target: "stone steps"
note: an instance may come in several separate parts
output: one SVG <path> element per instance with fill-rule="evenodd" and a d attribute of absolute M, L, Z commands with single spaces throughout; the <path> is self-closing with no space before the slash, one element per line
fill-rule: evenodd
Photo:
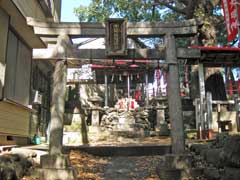
<path fill-rule="evenodd" d="M 187 171 L 183 169 L 173 168 L 160 168 L 162 169 L 158 169 L 157 172 L 158 175 L 161 180 L 180 180 L 191 179 L 195 179 L 201 177 L 203 173 L 203 169 L 201 168 L 191 168 Z"/>
<path fill-rule="evenodd" d="M 130 145 L 128 144 L 126 145 L 106 145 L 90 146 L 86 145 L 78 146 L 66 146 L 64 147 L 64 151 L 68 152 L 71 150 L 77 150 L 85 152 L 98 156 L 137 156 L 156 155 L 163 155 L 167 154 L 171 152 L 171 146 L 169 145 L 148 144 L 134 144 Z"/>

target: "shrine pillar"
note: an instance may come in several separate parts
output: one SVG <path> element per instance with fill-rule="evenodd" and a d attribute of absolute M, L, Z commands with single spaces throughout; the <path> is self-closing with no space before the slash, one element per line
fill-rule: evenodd
<path fill-rule="evenodd" d="M 183 123 L 182 107 L 180 93 L 179 69 L 179 66 L 177 60 L 176 43 L 174 35 L 170 34 L 166 34 L 165 36 L 166 54 L 166 61 L 168 64 L 168 71 L 167 86 L 167 90 L 169 109 L 169 113 L 171 125 L 172 147 L 172 153 L 175 154 L 180 154 L 184 152 L 185 150 L 184 128 Z"/>
<path fill-rule="evenodd" d="M 51 117 L 50 138 L 49 153 L 52 154 L 61 154 L 62 149 L 63 129 L 63 120 L 65 104 L 66 85 L 67 81 L 67 69 L 66 60 L 58 60 L 55 65 L 55 68 L 53 76 L 53 87 L 52 98 Z"/>
<path fill-rule="evenodd" d="M 106 73 L 104 75 L 105 89 L 105 96 L 104 103 L 105 107 L 108 107 L 108 77 Z"/>
<path fill-rule="evenodd" d="M 148 72 L 145 72 L 145 77 L 146 91 L 146 95 L 145 106 L 149 106 L 149 97 L 148 86 L 149 80 L 148 76 Z"/>
<path fill-rule="evenodd" d="M 62 34 L 64 35 L 59 35 L 56 50 L 58 54 L 59 58 L 56 63 L 53 75 L 53 84 L 51 114 L 50 136 L 49 147 L 49 154 L 43 155 L 40 158 L 40 163 L 41 167 L 39 170 L 39 174 L 40 178 L 44 179 L 53 180 L 64 180 L 66 179 L 71 180 L 75 180 L 75 175 L 73 169 L 71 168 L 70 161 L 68 155 L 64 155 L 62 152 L 63 129 L 64 119 L 65 104 L 65 100 L 67 80 L 67 49 L 71 44 L 69 38 L 66 34 Z"/>

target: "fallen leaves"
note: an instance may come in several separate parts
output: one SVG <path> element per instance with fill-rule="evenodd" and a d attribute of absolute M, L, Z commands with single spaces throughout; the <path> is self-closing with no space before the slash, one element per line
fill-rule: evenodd
<path fill-rule="evenodd" d="M 133 180 L 159 180 L 159 179 L 156 173 L 156 168 L 157 164 L 162 160 L 162 156 L 142 156 L 126 157 L 122 157 L 120 162 L 114 158 L 100 157 L 91 155 L 83 152 L 75 151 L 71 151 L 70 158 L 72 166 L 76 168 L 78 175 L 78 180 L 104 180 L 104 179 L 108 180 L 104 173 L 109 170 L 112 172 L 111 177 L 112 179 L 112 175 L 116 176 L 116 179 L 123 175 L 128 177 Z M 108 166 L 113 163 L 114 165 Z"/>
<path fill-rule="evenodd" d="M 21 179 L 22 180 L 43 180 L 41 179 L 36 177 L 32 177 L 26 176 Z"/>
<path fill-rule="evenodd" d="M 102 175 L 100 174 L 104 173 L 105 168 L 108 163 L 109 159 L 110 158 L 104 158 L 91 155 L 83 152 L 77 151 L 71 151 L 70 154 L 70 160 L 72 165 L 77 171 L 78 177 L 77 175 L 78 180 L 100 180 L 102 179 Z"/>
<path fill-rule="evenodd" d="M 132 180 L 159 180 L 159 179 L 156 173 L 156 167 L 160 162 L 162 160 L 162 156 L 143 156 L 109 157 L 100 157 L 96 156 L 83 152 L 75 150 L 72 150 L 69 155 L 70 159 L 72 165 L 76 171 L 77 176 L 77 180 L 98 180 L 119 179 L 119 177 L 126 177 Z M 159 141 L 153 138 L 149 138 L 144 140 L 144 144 L 145 142 L 151 143 Z M 25 177 L 20 180 L 43 180 L 33 177 Z M 162 142 L 168 143 L 169 140 L 166 137 Z"/>

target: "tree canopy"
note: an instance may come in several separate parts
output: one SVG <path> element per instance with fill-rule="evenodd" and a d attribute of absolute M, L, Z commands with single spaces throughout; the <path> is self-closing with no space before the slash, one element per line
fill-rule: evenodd
<path fill-rule="evenodd" d="M 215 44 L 225 45 L 227 44 L 226 37 L 226 30 L 224 21 L 223 17 L 221 13 L 221 0 L 156 0 L 131 0 L 133 1 L 125 0 L 92 0 L 89 6 L 79 6 L 74 9 L 75 14 L 79 17 L 79 22 L 103 22 L 107 18 L 112 17 L 116 17 L 127 18 L 131 22 L 161 21 L 170 21 L 177 20 L 175 21 L 190 19 L 194 18 L 201 21 L 202 25 L 199 29 L 199 44 L 202 45 L 217 45 Z"/>

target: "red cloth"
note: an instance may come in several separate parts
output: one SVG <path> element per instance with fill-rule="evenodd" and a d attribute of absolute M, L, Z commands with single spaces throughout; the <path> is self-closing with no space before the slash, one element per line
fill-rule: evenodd
<path fill-rule="evenodd" d="M 222 0 L 222 6 L 224 14 L 224 18 L 226 23 L 227 31 L 227 37 L 228 41 L 232 41 L 236 36 L 238 32 L 238 21 L 236 8 L 236 4 L 238 0 Z M 240 10 L 240 6 L 238 5 L 237 5 L 239 10 Z M 239 16 L 240 18 L 240 15 Z"/>
<path fill-rule="evenodd" d="M 134 109 L 134 102 L 135 101 L 131 100 L 131 107 L 130 105 L 131 109 Z"/>
<path fill-rule="evenodd" d="M 180 94 L 181 97 L 184 97 L 185 95 L 184 91 L 183 93 L 182 91 Z"/>
<path fill-rule="evenodd" d="M 140 90 L 136 90 L 135 93 L 135 97 L 136 101 L 139 101 L 141 96 L 141 91 Z"/>
<path fill-rule="evenodd" d="M 120 102 L 120 109 L 124 109 L 124 103 L 122 99 Z"/>

